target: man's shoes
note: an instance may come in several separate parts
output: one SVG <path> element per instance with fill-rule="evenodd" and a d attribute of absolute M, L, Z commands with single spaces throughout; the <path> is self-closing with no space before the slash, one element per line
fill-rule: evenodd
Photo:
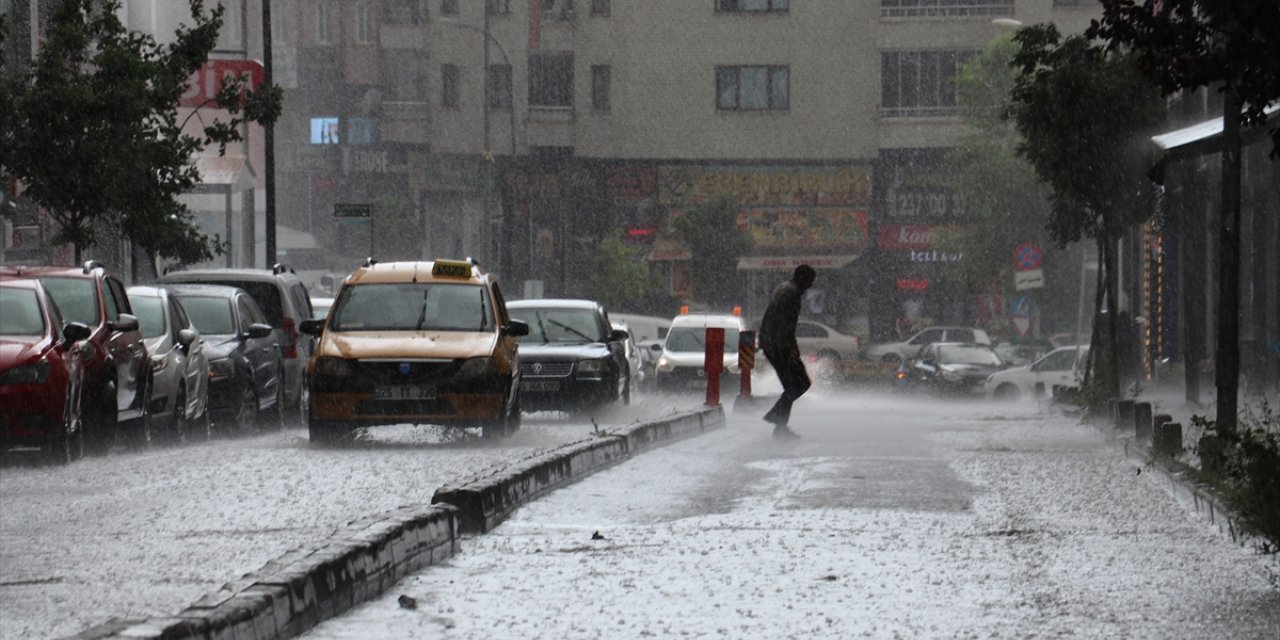
<path fill-rule="evenodd" d="M 801 437 L 784 425 L 778 425 L 773 432 L 773 438 L 777 440 L 797 440 Z"/>
<path fill-rule="evenodd" d="M 763 420 L 780 428 L 786 428 L 785 424 L 785 420 L 771 409 L 770 411 L 763 416 Z"/>

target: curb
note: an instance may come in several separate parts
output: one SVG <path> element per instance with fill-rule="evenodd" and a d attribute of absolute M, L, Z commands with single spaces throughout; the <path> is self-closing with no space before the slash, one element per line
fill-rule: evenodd
<path fill-rule="evenodd" d="M 660 444 L 688 437 L 725 425 L 723 408 L 713 407 L 663 420 L 629 426 L 593 439 L 572 443 L 496 472 L 437 490 L 430 505 L 414 504 L 349 522 L 312 548 L 297 548 L 208 594 L 175 615 L 148 619 L 112 620 L 71 636 L 67 640 L 280 640 L 299 636 L 325 620 L 339 616 L 359 604 L 383 594 L 404 577 L 427 566 L 439 563 L 458 552 L 462 533 L 489 531 L 518 507 L 542 495 Z"/>
<path fill-rule="evenodd" d="M 446 486 L 436 491 L 432 499 L 433 504 L 447 503 L 459 509 L 461 533 L 484 533 L 491 530 L 518 507 L 548 492 L 652 447 L 657 443 L 697 435 L 708 429 L 724 425 L 724 413 L 720 406 L 671 419 L 625 427 L 615 434 L 604 435 L 594 440 L 571 444 L 503 469 L 495 474 L 476 477 L 457 486 Z"/>

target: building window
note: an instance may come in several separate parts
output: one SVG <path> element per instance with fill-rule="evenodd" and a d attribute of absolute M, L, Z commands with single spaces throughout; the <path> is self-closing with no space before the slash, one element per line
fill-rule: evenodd
<path fill-rule="evenodd" d="M 320 0 L 316 6 L 316 38 L 318 43 L 325 44 L 331 43 L 332 39 L 331 22 L 331 14 L 332 4 L 331 0 Z"/>
<path fill-rule="evenodd" d="M 789 66 L 718 66 L 716 70 L 717 108 L 721 110 L 789 110 Z"/>
<path fill-rule="evenodd" d="M 789 0 L 717 0 L 716 9 L 719 12 L 745 13 L 752 12 L 786 12 L 789 8 Z"/>
<path fill-rule="evenodd" d="M 360 44 L 368 44 L 372 43 L 371 32 L 370 8 L 368 1 L 361 1 L 356 4 L 356 42 Z"/>
<path fill-rule="evenodd" d="M 489 66 L 486 87 L 486 98 L 490 109 L 507 110 L 512 108 L 512 73 L 511 66 L 506 64 L 494 64 Z"/>
<path fill-rule="evenodd" d="M 415 25 L 424 22 L 419 0 L 383 0 L 382 22 L 386 24 L 409 25 Z"/>
<path fill-rule="evenodd" d="M 592 75 L 592 108 L 599 111 L 607 111 L 611 109 L 611 66 L 607 65 L 595 65 L 591 67 Z"/>
<path fill-rule="evenodd" d="M 448 16 L 458 16 L 458 0 L 441 0 L 441 14 Z"/>
<path fill-rule="evenodd" d="M 364 117 L 352 117 L 348 119 L 348 125 L 347 140 L 349 144 L 358 145 L 374 144 L 378 142 L 377 127 L 376 122 L 372 119 Z"/>
<path fill-rule="evenodd" d="M 972 57 L 973 51 L 886 51 L 881 54 L 882 115 L 886 117 L 917 117 L 954 115 L 956 111 L 956 96 L 955 83 L 959 67 Z"/>
<path fill-rule="evenodd" d="M 573 94 L 573 57 L 571 52 L 530 52 L 528 63 L 529 107 L 548 109 L 571 109 Z"/>
<path fill-rule="evenodd" d="M 1014 0 L 881 0 L 881 17 L 927 17 L 950 16 L 1009 16 L 1014 14 Z M 1061 0 L 1055 0 L 1056 5 Z"/>
<path fill-rule="evenodd" d="M 274 11 L 271 16 L 272 29 L 271 32 L 273 46 L 277 46 L 286 45 L 288 36 L 287 21 L 288 14 L 283 12 L 275 13 Z"/>
<path fill-rule="evenodd" d="M 542 0 L 543 4 L 543 19 L 554 21 L 571 21 L 574 17 L 574 5 L 573 0 Z"/>
<path fill-rule="evenodd" d="M 605 17 L 610 16 L 611 9 L 609 0 L 592 0 L 590 12 L 592 16 L 598 16 Z"/>
<path fill-rule="evenodd" d="M 486 0 L 486 10 L 489 15 L 507 15 L 511 13 L 510 0 Z"/>
<path fill-rule="evenodd" d="M 458 66 L 451 64 L 445 64 L 441 66 L 441 106 L 447 109 L 455 109 L 459 108 L 459 70 Z"/>
<path fill-rule="evenodd" d="M 385 49 L 384 54 L 384 69 L 383 78 L 387 93 L 387 100 L 391 102 L 399 102 L 420 103 L 425 102 L 423 89 L 422 66 L 418 54 L 414 50 L 398 49 Z"/>

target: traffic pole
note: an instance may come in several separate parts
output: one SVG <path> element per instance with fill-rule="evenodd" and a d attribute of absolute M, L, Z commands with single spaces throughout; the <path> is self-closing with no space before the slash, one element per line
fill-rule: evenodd
<path fill-rule="evenodd" d="M 755 351 L 755 338 L 756 332 L 752 330 L 739 332 L 739 349 L 738 351 L 740 372 L 740 385 L 739 398 L 750 398 L 752 394 L 751 383 L 751 374 L 754 367 Z"/>
<path fill-rule="evenodd" d="M 723 368 L 723 358 L 725 349 L 724 338 L 725 329 L 709 327 L 705 331 L 705 344 L 704 367 L 707 379 L 706 400 L 706 405 L 714 407 L 720 405 L 720 378 Z"/>

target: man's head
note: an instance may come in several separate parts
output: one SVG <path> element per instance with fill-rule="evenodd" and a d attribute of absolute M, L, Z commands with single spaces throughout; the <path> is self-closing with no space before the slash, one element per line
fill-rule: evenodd
<path fill-rule="evenodd" d="M 792 282 L 803 292 L 811 287 L 816 277 L 816 271 L 810 266 L 806 264 L 801 264 L 795 268 L 793 273 Z"/>

